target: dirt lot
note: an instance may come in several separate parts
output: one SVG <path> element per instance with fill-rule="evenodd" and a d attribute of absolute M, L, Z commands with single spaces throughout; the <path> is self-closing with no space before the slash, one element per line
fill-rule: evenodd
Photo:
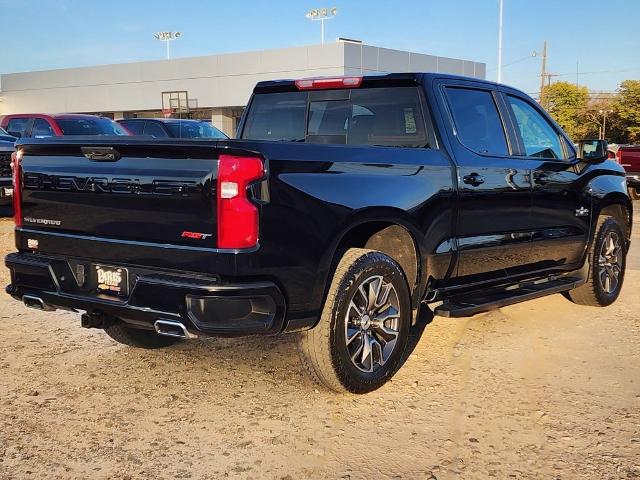
<path fill-rule="evenodd" d="M 344 479 L 373 478 L 443 479 L 464 478 L 640 478 L 640 225 L 637 221 L 625 286 L 620 301 L 605 310 L 574 306 L 559 295 L 463 320 L 438 318 L 415 332 L 415 350 L 391 383 L 367 396 L 337 396 L 316 388 L 304 375 L 295 352 L 293 338 L 216 339 L 188 342 L 162 351 L 143 351 L 117 345 L 100 331 L 80 329 L 78 316 L 66 313 L 45 314 L 30 310 L 0 294 L 0 478 L 340 478 Z M 12 250 L 11 222 L 0 221 L 0 252 Z M 5 269 L 0 269 L 2 286 L 9 281 Z"/>

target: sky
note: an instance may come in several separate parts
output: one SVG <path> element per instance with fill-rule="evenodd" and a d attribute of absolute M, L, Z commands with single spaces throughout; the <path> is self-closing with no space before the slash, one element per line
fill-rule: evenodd
<path fill-rule="evenodd" d="M 165 57 L 165 45 L 153 37 L 154 32 L 167 30 L 180 31 L 183 37 L 172 43 L 172 58 L 316 44 L 320 43 L 320 24 L 304 18 L 310 8 L 337 6 L 339 15 L 325 23 L 325 41 L 334 41 L 338 36 L 362 40 L 365 44 L 487 63 L 487 79 L 495 81 L 497 73 L 498 13 L 499 0 L 454 0 L 389 1 L 325 0 L 321 1 L 197 0 L 170 1 L 160 0 L 0 0 L 3 42 L 0 48 L 0 73 L 5 73 L 161 59 Z M 614 91 L 623 79 L 640 79 L 640 0 L 504 0 L 503 82 L 533 94 L 539 90 L 541 58 L 531 53 L 542 51 L 544 40 L 548 42 L 548 72 L 559 75 L 552 78 L 588 86 L 592 91 Z"/>

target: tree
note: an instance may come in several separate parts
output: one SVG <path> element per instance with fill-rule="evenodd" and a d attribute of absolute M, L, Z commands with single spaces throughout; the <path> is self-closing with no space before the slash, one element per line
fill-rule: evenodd
<path fill-rule="evenodd" d="M 625 80 L 620 85 L 614 107 L 616 115 L 619 117 L 626 135 L 625 143 L 640 143 L 640 80 Z"/>
<path fill-rule="evenodd" d="M 589 99 L 589 93 L 587 87 L 582 87 L 566 82 L 556 82 L 543 88 L 541 98 L 541 104 L 564 130 L 575 141 L 585 138 L 594 130 L 593 120 L 585 115 L 588 109 Z M 598 127 L 595 127 L 595 131 L 598 132 Z"/>

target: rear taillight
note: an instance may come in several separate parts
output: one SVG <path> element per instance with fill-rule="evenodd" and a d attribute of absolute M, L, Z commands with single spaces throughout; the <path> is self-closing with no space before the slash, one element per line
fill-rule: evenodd
<path fill-rule="evenodd" d="M 344 88 L 356 88 L 360 87 L 363 78 L 359 76 L 350 76 L 346 77 L 337 77 L 315 78 L 295 80 L 296 87 L 300 90 L 329 89 Z"/>
<path fill-rule="evenodd" d="M 622 164 L 622 149 L 619 148 L 616 153 L 615 156 L 615 160 L 616 158 L 617 163 Z"/>
<path fill-rule="evenodd" d="M 229 155 L 220 155 L 219 162 L 217 184 L 217 248 L 232 249 L 252 248 L 258 244 L 258 210 L 256 205 L 248 199 L 247 188 L 250 183 L 262 178 L 264 174 L 264 165 L 261 159 L 254 157 L 244 157 Z"/>
<path fill-rule="evenodd" d="M 21 162 L 23 154 L 22 150 L 13 153 L 11 159 L 12 174 L 13 180 L 13 197 L 14 219 L 16 227 L 22 227 L 22 203 L 21 199 L 22 193 L 22 171 Z"/>

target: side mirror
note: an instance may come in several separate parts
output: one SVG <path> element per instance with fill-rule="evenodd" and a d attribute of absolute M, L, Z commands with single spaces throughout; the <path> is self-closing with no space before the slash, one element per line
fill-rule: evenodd
<path fill-rule="evenodd" d="M 591 163 L 595 163 L 603 161 L 608 158 L 608 144 L 606 140 L 586 139 L 588 140 L 580 140 L 578 147 L 578 157 L 583 161 Z"/>

